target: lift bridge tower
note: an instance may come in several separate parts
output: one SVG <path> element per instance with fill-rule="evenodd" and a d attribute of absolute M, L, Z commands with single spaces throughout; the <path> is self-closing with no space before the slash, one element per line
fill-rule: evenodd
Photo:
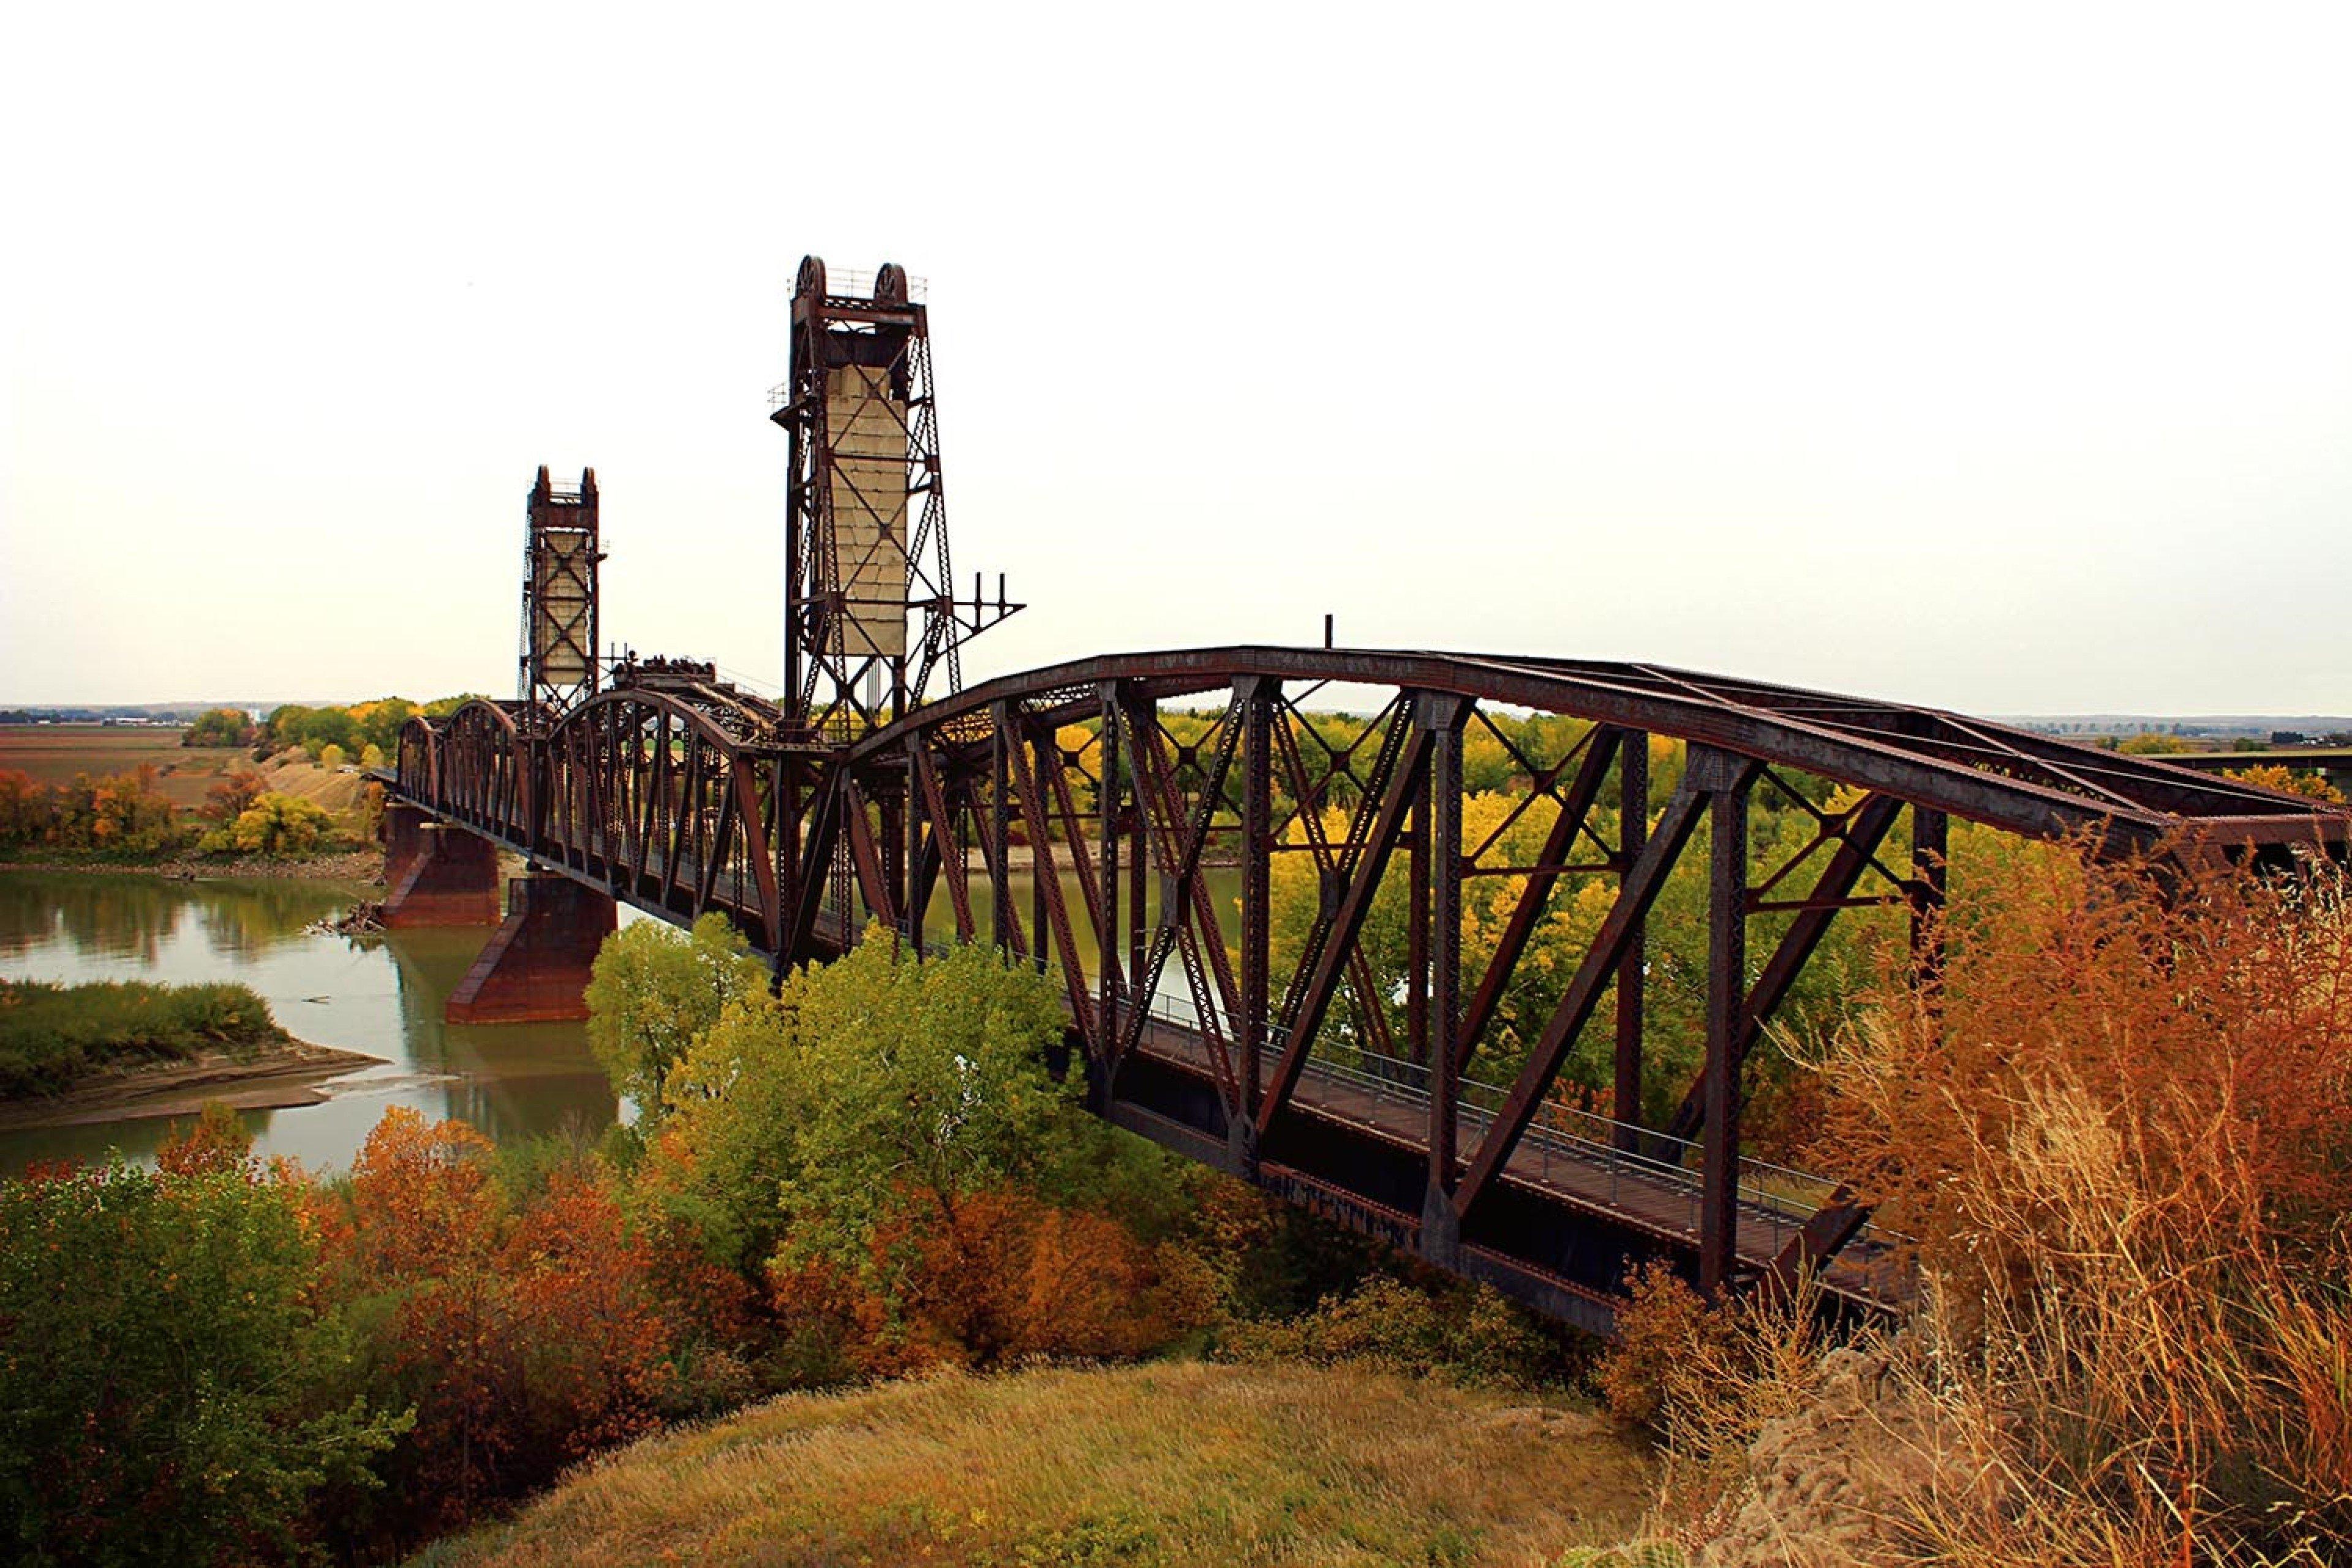
<path fill-rule="evenodd" d="M 790 378 L 774 395 L 772 418 L 790 437 L 784 704 L 788 724 L 812 743 L 839 744 L 961 685 L 961 645 L 1021 608 L 1006 600 L 1001 576 L 992 601 L 976 575 L 970 599 L 957 599 L 950 551 L 927 309 L 922 287 L 896 264 L 885 264 L 870 279 L 846 273 L 829 278 L 824 262 L 812 255 L 801 261 L 791 308 Z"/>
<path fill-rule="evenodd" d="M 597 687 L 598 568 L 604 558 L 599 542 L 598 494 L 593 468 L 585 469 L 576 485 L 551 480 L 548 467 L 541 466 L 528 500 L 518 697 L 529 707 L 558 714 L 594 693 Z"/>

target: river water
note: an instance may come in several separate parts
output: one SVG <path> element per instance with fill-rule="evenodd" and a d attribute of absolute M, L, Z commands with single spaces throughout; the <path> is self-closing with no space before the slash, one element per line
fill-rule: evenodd
<path fill-rule="evenodd" d="M 292 1155 L 311 1169 L 345 1168 L 387 1105 L 408 1104 L 432 1118 L 458 1117 L 501 1141 L 576 1126 L 593 1133 L 614 1122 L 622 1109 L 576 1024 L 453 1026 L 442 1021 L 442 1005 L 490 935 L 491 927 L 398 931 L 362 940 L 307 933 L 305 927 L 382 889 L 329 881 L 206 879 L 0 871 L 0 977 L 68 983 L 94 980 L 236 981 L 261 994 L 283 1027 L 300 1039 L 385 1058 L 383 1064 L 332 1085 L 323 1105 L 243 1113 L 259 1153 Z M 110 1147 L 135 1160 L 151 1157 L 167 1123 L 146 1118 L 69 1128 L 0 1131 L 0 1173 L 16 1173 L 35 1158 L 101 1158 Z"/>
<path fill-rule="evenodd" d="M 37 871 L 0 871 L 0 977 L 72 984 L 89 980 L 238 981 L 263 995 L 279 1024 L 299 1039 L 383 1058 L 384 1063 L 331 1083 L 322 1105 L 242 1112 L 260 1154 L 293 1156 L 312 1171 L 345 1168 L 388 1104 L 410 1105 L 433 1119 L 458 1117 L 501 1142 L 573 1127 L 593 1135 L 627 1112 L 588 1050 L 582 1024 L 461 1026 L 443 1022 L 443 1005 L 490 936 L 492 927 L 397 931 L 358 940 L 306 929 L 383 890 L 362 884 L 304 879 L 173 879 Z M 163 1119 L 144 1118 L 65 1128 L 0 1131 L 0 1174 L 15 1174 L 36 1158 L 102 1159 L 110 1148 L 134 1160 L 149 1159 L 169 1127 Z M 1063 873 L 1082 964 L 1091 970 L 1096 953 L 1075 880 Z M 1239 872 L 1218 868 L 1203 873 L 1221 912 L 1238 899 Z M 942 891 L 926 935 L 945 941 L 953 930 Z M 984 938 L 991 924 L 984 881 L 975 879 L 976 913 Z M 1029 918 L 1030 878 L 1014 873 L 1015 907 Z M 1173 996 L 1184 991 L 1181 970 L 1171 960 L 1160 994 Z M 1157 878 L 1146 909 L 1157 920 Z M 646 918 L 624 905 L 621 921 Z"/>

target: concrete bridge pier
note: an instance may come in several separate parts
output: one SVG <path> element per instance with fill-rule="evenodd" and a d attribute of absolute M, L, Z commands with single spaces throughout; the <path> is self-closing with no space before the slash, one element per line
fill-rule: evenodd
<path fill-rule="evenodd" d="M 499 919 L 497 850 L 491 842 L 458 826 L 435 822 L 428 812 L 395 802 L 385 808 L 386 892 L 382 919 L 389 928 L 496 924 Z"/>
<path fill-rule="evenodd" d="M 583 994 L 603 940 L 617 928 L 616 904 L 611 896 L 557 875 L 535 872 L 510 882 L 507 917 L 445 1005 L 445 1020 L 457 1025 L 576 1020 L 588 1016 Z"/>

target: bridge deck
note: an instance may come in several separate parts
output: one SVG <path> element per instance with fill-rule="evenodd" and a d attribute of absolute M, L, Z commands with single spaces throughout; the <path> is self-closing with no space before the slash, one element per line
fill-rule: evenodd
<path fill-rule="evenodd" d="M 1699 1237 L 1700 1186 L 1696 1172 L 1614 1147 L 1559 1126 L 1537 1123 L 1514 1151 L 1502 1174 L 1510 1183 L 1573 1209 L 1601 1213 L 1664 1239 L 1696 1247 Z M 1431 1096 L 1414 1085 L 1308 1058 L 1291 1101 L 1303 1113 L 1358 1129 L 1412 1153 L 1427 1150 Z M 1910 1304 L 1913 1283 L 1892 1242 L 1866 1232 L 1833 1256 L 1822 1272 L 1823 1288 L 1866 1305 L 1891 1309 Z M 1758 1180 L 1743 1177 L 1736 1252 L 1746 1266 L 1760 1269 L 1771 1264 L 1820 1205 L 1794 1194 L 1776 1194 Z M 1199 1032 L 1155 1016 L 1146 1026 L 1139 1046 L 1156 1059 L 1213 1084 L 1215 1071 L 1208 1044 Z M 1494 1117 L 1484 1108 L 1465 1103 L 1457 1108 L 1459 1137 L 1469 1147 L 1490 1128 Z"/>

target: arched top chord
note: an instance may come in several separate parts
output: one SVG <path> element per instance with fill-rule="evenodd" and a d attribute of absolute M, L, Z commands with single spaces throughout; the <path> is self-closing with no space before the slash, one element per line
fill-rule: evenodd
<path fill-rule="evenodd" d="M 2037 837 L 2095 831 L 2118 849 L 2184 835 L 2227 847 L 2345 843 L 2352 835 L 2352 816 L 2298 796 L 2172 766 L 2157 759 L 2094 749 L 1947 710 L 1649 665 L 1433 651 L 1240 647 L 1108 655 L 1007 676 L 970 689 L 866 737 L 847 752 L 850 765 L 902 751 L 909 732 L 967 726 L 1000 700 L 1023 702 L 1039 720 L 1058 722 L 1090 712 L 1096 689 L 1111 681 L 1136 696 L 1161 701 L 1217 691 L 1246 678 L 1443 693 L 1569 716 L 1703 744 Z"/>

